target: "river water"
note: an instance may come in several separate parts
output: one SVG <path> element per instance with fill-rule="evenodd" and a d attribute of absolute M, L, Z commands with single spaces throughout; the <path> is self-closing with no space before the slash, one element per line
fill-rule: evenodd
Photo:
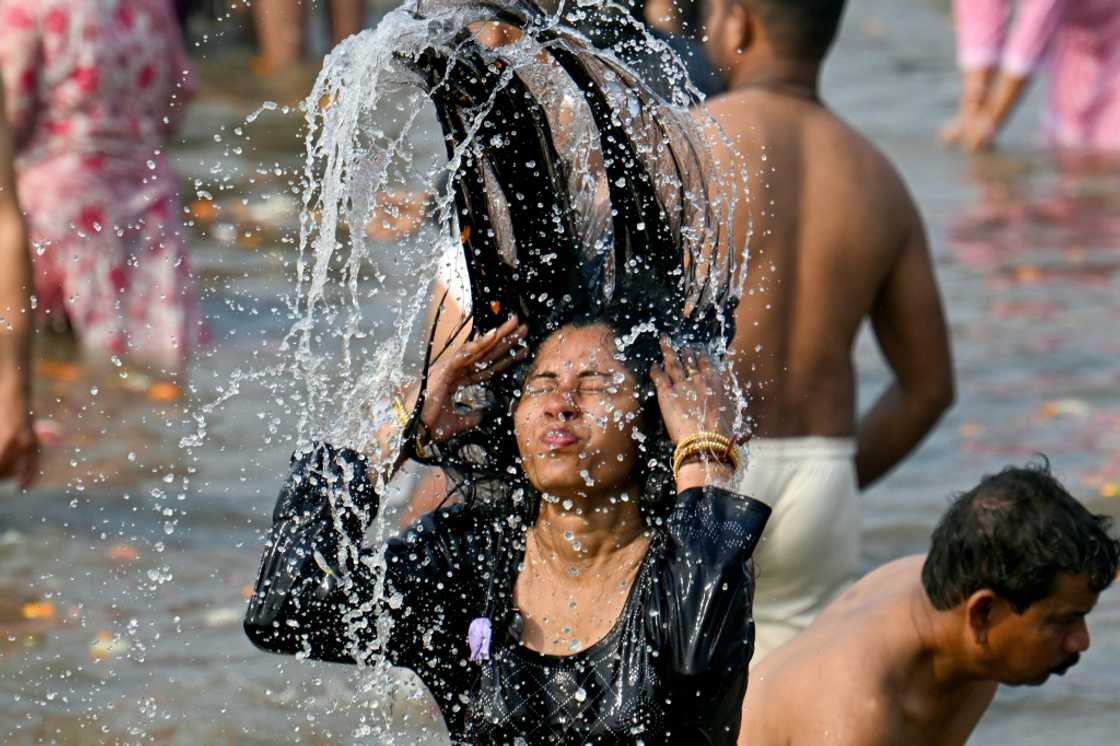
<path fill-rule="evenodd" d="M 193 202 L 192 254 L 213 342 L 196 360 L 183 392 L 124 370 L 87 370 L 59 340 L 45 339 L 38 352 L 37 408 L 54 425 L 59 442 L 46 454 L 44 481 L 27 496 L 0 491 L 0 737 L 4 743 L 312 744 L 366 742 L 365 725 L 378 717 L 346 667 L 302 663 L 257 652 L 241 634 L 239 620 L 300 415 L 279 384 L 282 339 L 290 327 L 298 200 L 290 189 L 300 170 L 299 112 L 283 112 L 283 97 L 229 73 L 234 63 L 202 48 L 204 93 L 191 112 L 176 152 L 188 203 Z M 921 550 L 949 494 L 969 487 L 984 473 L 1044 452 L 1073 492 L 1098 510 L 1120 515 L 1120 166 L 1060 161 L 1035 147 L 1035 100 L 1019 113 L 1000 154 L 974 160 L 944 152 L 935 145 L 936 129 L 952 112 L 956 93 L 951 32 L 944 9 L 924 0 L 852 0 L 840 42 L 825 72 L 825 97 L 896 160 L 927 219 L 951 327 L 959 381 L 958 403 L 914 457 L 865 496 L 864 566 Z M 1040 688 L 1002 691 L 972 740 L 975 744 L 1113 743 L 1120 728 L 1120 592 L 1109 590 L 1089 619 L 1094 646 L 1072 672 Z M 870 401 L 888 376 L 870 338 L 858 347 L 861 404 Z M 419 743 L 416 732 L 432 718 L 424 705 L 400 700 L 392 704 L 400 743 Z M 385 297 L 415 291 L 394 263 L 394 244 L 379 243 Z M 280 102 L 249 125 L 244 120 L 268 97 Z M 198 436 L 199 446 L 180 448 L 186 436 Z"/>

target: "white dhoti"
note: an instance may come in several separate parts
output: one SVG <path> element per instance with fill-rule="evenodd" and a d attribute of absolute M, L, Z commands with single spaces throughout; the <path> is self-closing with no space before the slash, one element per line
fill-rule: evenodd
<path fill-rule="evenodd" d="M 856 578 L 859 568 L 861 526 L 858 482 L 854 464 L 855 442 L 848 438 L 800 437 L 796 438 L 753 438 L 748 445 L 746 468 L 736 477 L 732 490 L 767 503 L 773 511 L 754 555 L 757 582 L 753 609 L 756 628 L 754 663 L 807 627 L 818 613 Z"/>

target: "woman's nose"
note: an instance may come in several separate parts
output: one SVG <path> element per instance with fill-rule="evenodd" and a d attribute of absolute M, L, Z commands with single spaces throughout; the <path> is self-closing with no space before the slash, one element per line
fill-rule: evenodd
<path fill-rule="evenodd" d="M 569 420 L 579 416 L 581 411 L 572 392 L 568 390 L 559 389 L 548 395 L 546 406 L 546 413 L 561 420 Z"/>

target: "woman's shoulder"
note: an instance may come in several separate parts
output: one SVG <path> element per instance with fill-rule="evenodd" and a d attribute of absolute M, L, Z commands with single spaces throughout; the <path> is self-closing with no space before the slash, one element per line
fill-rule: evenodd
<path fill-rule="evenodd" d="M 665 651 L 665 663 L 678 674 L 724 673 L 749 661 L 753 647 L 753 624 L 751 617 L 754 582 L 749 560 L 771 510 L 765 504 L 723 489 L 706 487 L 682 491 L 671 514 L 665 519 L 651 591 L 646 600 L 647 631 Z"/>

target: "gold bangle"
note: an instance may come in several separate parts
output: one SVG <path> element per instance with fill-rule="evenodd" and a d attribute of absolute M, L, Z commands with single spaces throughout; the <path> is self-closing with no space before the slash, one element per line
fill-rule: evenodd
<path fill-rule="evenodd" d="M 673 478 L 680 478 L 682 468 L 687 465 L 693 463 L 692 457 L 706 453 L 715 453 L 715 451 L 699 450 L 696 453 L 685 456 L 673 466 Z M 721 464 L 730 468 L 733 473 L 736 468 L 734 461 L 720 457 L 713 458 L 705 458 L 699 462 L 707 465 L 713 463 L 717 464 Z"/>
<path fill-rule="evenodd" d="M 738 470 L 740 463 L 738 450 L 734 445 L 728 446 L 725 438 L 718 441 L 705 439 L 690 438 L 688 442 L 683 442 L 675 451 L 673 461 L 673 472 L 675 478 L 679 475 L 679 471 L 686 461 L 695 455 L 709 453 L 716 455 L 715 461 L 728 462 L 733 470 Z"/>
<path fill-rule="evenodd" d="M 705 450 L 720 451 L 728 451 L 727 445 L 721 442 L 702 439 L 690 438 L 688 441 L 684 442 L 675 449 L 674 456 L 674 469 L 678 468 L 683 461 L 695 454 Z"/>
<path fill-rule="evenodd" d="M 674 458 L 674 471 L 678 471 L 685 462 L 698 455 L 709 455 L 708 460 L 714 460 L 728 463 L 734 468 L 738 469 L 738 455 L 732 450 L 728 450 L 713 444 L 698 444 L 683 451 Z"/>
<path fill-rule="evenodd" d="M 411 415 L 404 405 L 400 397 L 394 397 L 393 404 L 394 413 L 399 426 L 403 428 L 407 426 L 411 419 Z"/>
<path fill-rule="evenodd" d="M 706 453 L 719 454 L 726 457 L 727 450 L 721 445 L 713 443 L 695 442 L 677 452 L 674 457 L 674 474 L 676 474 L 684 463 L 694 456 Z"/>
<path fill-rule="evenodd" d="M 684 450 L 697 443 L 704 442 L 716 444 L 725 450 L 730 450 L 734 445 L 730 438 L 713 432 L 704 432 L 702 431 L 681 440 L 676 446 L 674 456 Z"/>
<path fill-rule="evenodd" d="M 733 441 L 728 437 L 715 432 L 701 431 L 686 438 L 676 445 L 679 448 L 686 447 L 694 442 L 704 440 L 717 442 L 729 448 L 733 445 Z"/>
<path fill-rule="evenodd" d="M 709 461 L 704 461 L 700 463 L 717 463 L 729 468 L 734 473 L 738 471 L 738 462 L 734 460 L 728 461 L 721 459 L 713 459 Z M 685 457 L 679 464 L 675 465 L 674 471 L 673 471 L 675 479 L 679 479 L 680 470 L 691 462 L 689 457 Z"/>

